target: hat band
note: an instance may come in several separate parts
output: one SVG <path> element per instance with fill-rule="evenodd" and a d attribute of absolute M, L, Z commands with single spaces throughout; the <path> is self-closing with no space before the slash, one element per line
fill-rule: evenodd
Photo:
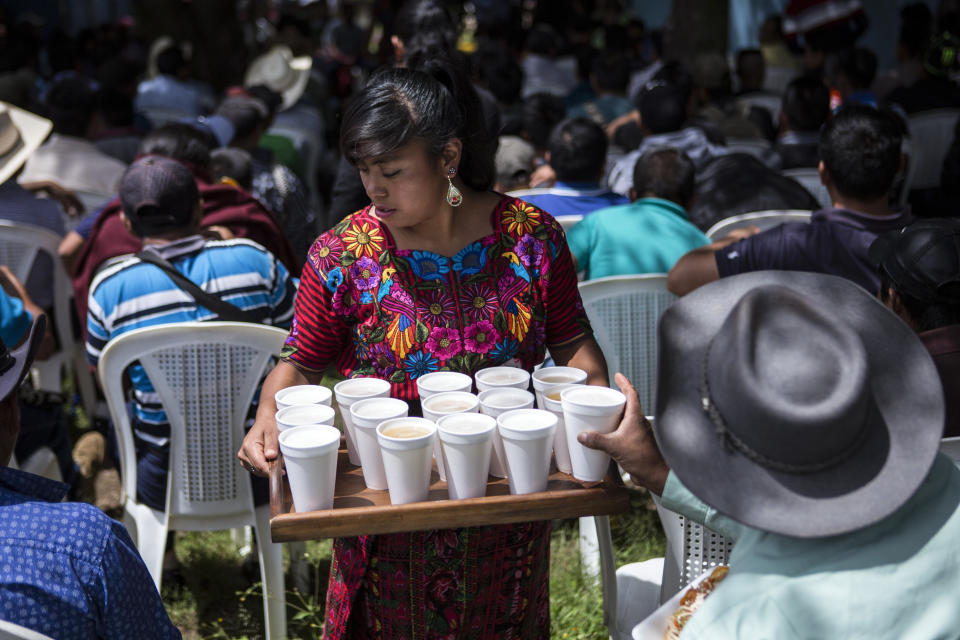
<path fill-rule="evenodd" d="M 864 420 L 857 435 L 848 446 L 835 455 L 822 461 L 803 464 L 793 464 L 770 458 L 756 451 L 731 431 L 711 396 L 707 373 L 707 365 L 712 339 L 711 344 L 705 352 L 702 365 L 701 396 L 702 409 L 714 425 L 716 435 L 720 438 L 722 446 L 729 451 L 735 449 L 752 461 L 766 468 L 787 473 L 811 473 L 835 466 L 853 455 L 861 446 L 866 439 L 868 432 L 868 420 Z"/>

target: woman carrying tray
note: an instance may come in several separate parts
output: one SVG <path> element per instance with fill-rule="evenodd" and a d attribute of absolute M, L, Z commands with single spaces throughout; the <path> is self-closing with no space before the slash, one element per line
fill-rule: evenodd
<path fill-rule="evenodd" d="M 591 383 L 607 385 L 606 367 L 583 310 L 570 254 L 560 227 L 549 215 L 521 201 L 492 192 L 496 139 L 485 127 L 476 93 L 458 70 L 434 61 L 417 70 L 391 68 L 375 75 L 345 113 L 341 131 L 341 150 L 358 169 L 372 205 L 351 215 L 319 237 L 310 250 L 296 304 L 296 315 L 281 360 L 265 381 L 257 418 L 238 455 L 247 468 L 266 474 L 268 461 L 278 454 L 274 393 L 290 385 L 319 383 L 329 364 L 345 377 L 373 376 L 392 382 L 392 395 L 418 405 L 416 377 L 442 368 L 471 374 L 487 366 L 514 364 L 530 370 L 543 359 L 546 346 L 557 363 L 586 369 Z M 335 539 L 327 597 L 325 638 L 386 637 L 536 638 L 549 636 L 549 521 Z"/>

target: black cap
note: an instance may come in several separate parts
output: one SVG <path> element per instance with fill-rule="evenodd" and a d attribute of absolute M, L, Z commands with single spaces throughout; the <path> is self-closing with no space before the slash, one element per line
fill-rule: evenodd
<path fill-rule="evenodd" d="M 134 230 L 139 235 L 167 231 L 189 225 L 193 219 L 194 209 L 199 199 L 198 187 L 190 170 L 174 160 L 159 156 L 145 156 L 135 161 L 126 171 L 120 181 L 119 191 L 122 207 Z"/>
<path fill-rule="evenodd" d="M 898 292 L 924 302 L 947 304 L 960 304 L 960 219 L 933 218 L 918 221 L 899 231 L 889 232 L 878 237 L 869 248 L 869 257 L 890 279 Z"/>

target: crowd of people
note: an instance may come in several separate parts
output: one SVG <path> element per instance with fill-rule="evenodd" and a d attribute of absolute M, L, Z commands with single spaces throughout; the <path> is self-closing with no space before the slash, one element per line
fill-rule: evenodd
<path fill-rule="evenodd" d="M 877 55 L 857 42 L 869 25 L 858 2 L 796 1 L 762 23 L 758 49 L 668 57 L 663 34 L 632 18 L 615 2 L 570 2 L 567 13 L 548 3 L 469 3 L 457 14 L 439 0 L 408 0 L 397 10 L 374 3 L 361 21 L 350 3 L 328 16 L 326 3 L 293 3 L 277 15 L 251 15 L 242 81 L 197 77 L 192 57 L 199 45 L 164 36 L 149 44 L 128 20 L 70 37 L 25 20 L 0 31 L 0 221 L 41 227 L 61 238 L 57 257 L 41 255 L 23 279 L 0 264 L 0 462 L 28 459 L 42 445 L 53 449 L 63 484 L 0 468 L 0 617 L 55 637 L 178 637 L 134 544 L 113 516 L 121 506 L 116 435 L 104 416 L 73 443 L 69 426 L 70 398 L 23 383 L 31 364 L 55 354 L 53 273 L 59 259 L 72 280 L 77 330 L 92 368 L 111 339 L 140 328 L 188 321 L 239 320 L 290 329 L 277 365 L 266 376 L 239 454 L 260 505 L 268 499 L 264 477 L 278 454 L 275 393 L 288 386 L 370 376 L 390 381 L 392 394 L 419 410 L 416 379 L 437 369 L 468 373 L 499 364 L 532 370 L 544 361 L 583 369 L 589 384 L 608 385 L 608 370 L 578 292 L 578 280 L 661 273 L 678 300 L 660 319 L 657 419 L 650 425 L 627 378 L 616 376 L 628 406 L 614 433 L 581 435 L 582 444 L 604 450 L 668 507 L 735 540 L 729 575 L 691 620 L 682 638 L 955 637 L 959 626 L 960 469 L 937 451 L 943 437 L 960 436 L 960 228 L 954 219 L 960 203 L 960 120 L 944 127 L 942 167 L 919 182 L 910 169 L 927 150 L 916 144 L 910 118 L 935 109 L 960 114 L 960 12 L 953 2 L 901 8 L 896 67 L 878 72 Z M 400 637 L 548 638 L 550 521 L 336 538 L 327 590 L 324 638 Z M 167 508 L 170 426 L 160 398 L 141 366 L 132 365 L 129 408 L 137 455 L 136 501 L 160 512 Z M 707 237 L 714 223 L 745 212 L 810 210 L 810 220 Z M 818 175 L 823 192 L 810 192 L 788 174 L 799 169 Z"/>

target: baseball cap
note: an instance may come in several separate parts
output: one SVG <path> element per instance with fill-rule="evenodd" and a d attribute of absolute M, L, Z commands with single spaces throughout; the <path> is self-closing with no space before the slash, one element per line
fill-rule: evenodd
<path fill-rule="evenodd" d="M 134 230 L 139 235 L 168 231 L 189 225 L 192 219 L 195 206 L 199 199 L 199 191 L 192 173 L 185 167 L 174 160 L 160 156 L 150 155 L 138 159 L 128 168 L 121 179 L 119 191 L 122 207 Z"/>
<path fill-rule="evenodd" d="M 898 231 L 889 232 L 878 237 L 869 248 L 869 257 L 892 281 L 897 291 L 921 301 L 931 303 L 960 304 L 960 219 L 933 218 L 918 221 Z"/>

